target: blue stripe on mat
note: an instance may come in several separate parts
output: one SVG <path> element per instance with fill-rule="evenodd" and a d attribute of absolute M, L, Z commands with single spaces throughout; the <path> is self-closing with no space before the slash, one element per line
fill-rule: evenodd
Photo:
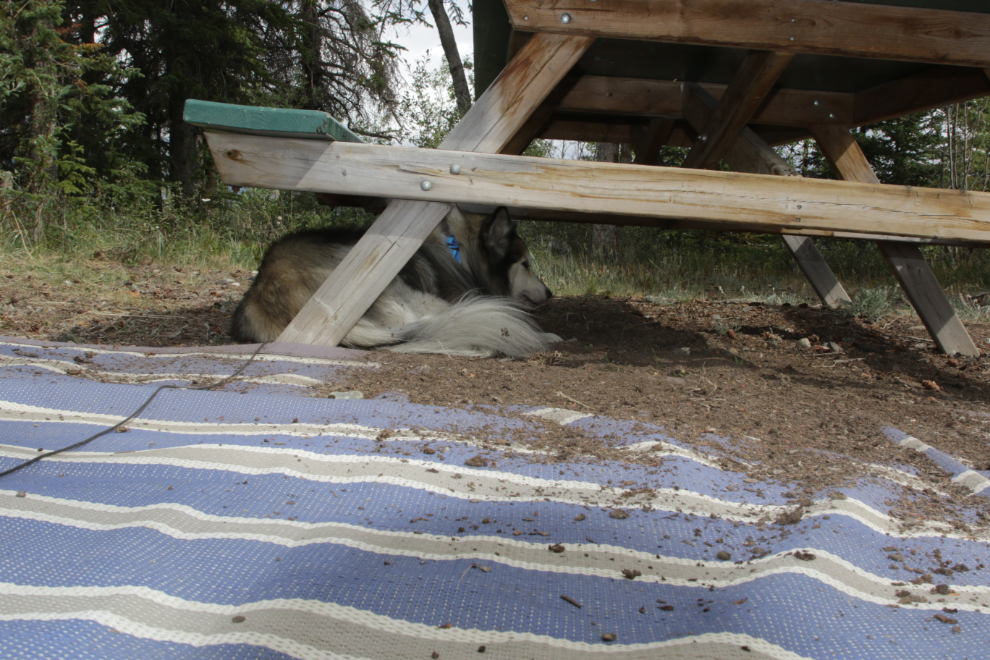
<path fill-rule="evenodd" d="M 157 400 L 141 417 L 171 422 L 247 425 L 242 433 L 203 434 L 140 430 L 106 436 L 86 447 L 79 461 L 48 460 L 0 480 L 0 582 L 28 587 L 77 587 L 81 599 L 94 587 L 142 587 L 194 604 L 241 605 L 287 599 L 341 606 L 382 617 L 382 638 L 397 639 L 388 621 L 461 631 L 503 631 L 600 646 L 605 630 L 619 634 L 613 649 L 713 633 L 741 633 L 811 658 L 981 658 L 990 635 L 990 593 L 986 589 L 986 542 L 934 536 L 902 539 L 877 531 L 838 510 L 817 513 L 796 525 L 746 524 L 714 517 L 629 507 L 629 518 L 614 519 L 605 508 L 543 500 L 541 496 L 578 498 L 559 485 L 510 501 L 522 479 L 613 485 L 631 481 L 635 488 L 681 488 L 681 496 L 703 493 L 710 505 L 784 504 L 785 484 L 744 483 L 743 476 L 682 457 L 667 458 L 659 469 L 608 461 L 547 464 L 535 456 L 510 455 L 502 445 L 487 451 L 452 440 L 431 440 L 434 455 L 421 452 L 425 442 L 332 435 L 305 438 L 264 424 L 360 424 L 373 430 L 418 427 L 509 435 L 530 426 L 525 420 L 390 401 L 334 401 L 301 396 L 175 391 Z M 141 639 L 90 621 L 0 621 L 0 657 L 100 657 L 284 658 L 261 642 L 197 647 Z M 155 386 L 105 384 L 57 375 L 24 375 L 0 378 L 0 401 L 87 414 L 127 415 L 145 399 Z M 19 463 L 14 447 L 63 446 L 101 427 L 56 419 L 37 421 L 0 421 L 1 469 Z M 941 561 L 957 572 L 933 577 L 962 591 L 943 595 L 960 610 L 944 615 L 950 624 L 933 619 L 942 606 L 930 583 L 907 587 L 912 594 L 927 594 L 926 606 L 893 607 L 897 583 L 917 576 L 896 565 L 932 570 Z M 815 561 L 770 558 L 750 564 L 717 563 L 729 578 L 709 587 L 701 561 L 726 548 L 738 562 L 757 547 L 776 554 L 806 548 L 824 555 Z M 842 492 L 884 514 L 901 489 L 882 479 L 844 487 Z M 248 455 L 262 466 L 311 462 L 320 476 L 250 473 L 237 462 L 258 446 L 278 450 Z M 165 460 L 141 451 L 186 448 L 182 465 L 117 463 L 112 460 Z M 597 418 L 580 426 L 592 434 L 617 434 L 627 442 L 634 429 Z M 697 575 L 697 583 L 654 577 L 652 561 L 679 560 L 677 575 Z M 463 469 L 457 492 L 430 483 L 432 465 L 444 475 Z M 464 461 L 480 452 L 498 462 L 493 470 L 464 469 Z M 502 500 L 471 499 L 474 486 L 499 484 Z M 623 579 L 621 569 L 644 565 L 644 577 Z M 866 573 L 827 573 L 844 561 Z M 195 462 L 199 445 L 212 452 L 209 463 Z M 533 656 L 566 657 L 562 646 L 552 653 L 542 647 Z M 656 426 L 634 439 L 664 439 Z M 5 617 L 45 618 L 44 609 Z M 318 463 L 320 458 L 353 457 L 353 462 Z M 548 552 L 550 543 L 564 543 L 565 555 Z M 560 599 L 562 593 L 583 604 L 581 609 Z M 328 636 L 324 650 L 342 652 Z"/>
<path fill-rule="evenodd" d="M 291 660 L 291 656 L 258 646 L 243 644 L 225 644 L 198 646 L 145 639 L 126 634 L 91 621 L 69 619 L 54 621 L 0 621 L 0 649 L 6 653 L 5 658 L 21 660 L 166 660 L 212 660 L 220 658 L 227 660 Z"/>
<path fill-rule="evenodd" d="M 947 642 L 962 653 L 978 651 L 986 643 L 971 636 L 955 637 L 943 623 L 927 623 L 933 612 L 892 609 L 843 594 L 818 581 L 799 575 L 774 575 L 729 588 L 686 587 L 632 580 L 566 575 L 494 565 L 491 574 L 469 569 L 474 559 L 439 562 L 371 553 L 329 544 L 288 549 L 255 542 L 210 540 L 176 541 L 144 529 L 102 532 L 66 530 L 43 523 L 6 525 L 15 540 L 7 546 L 7 554 L 30 557 L 30 561 L 14 562 L 0 574 L 2 581 L 33 585 L 100 586 L 141 585 L 189 601 L 234 605 L 277 599 L 297 599 L 332 602 L 396 619 L 436 626 L 449 622 L 457 628 L 522 632 L 593 643 L 602 630 L 616 630 L 626 645 L 719 631 L 748 634 L 808 656 L 818 647 L 806 633 L 833 641 L 854 642 L 869 657 L 923 657 L 920 646 L 931 653 Z M 988 629 L 985 615 L 960 611 L 952 616 L 975 633 Z M 914 655 L 902 645 L 898 654 L 884 652 L 888 639 L 866 640 L 866 634 L 912 643 Z M 559 599 L 565 593 L 585 606 L 580 610 Z M 671 613 L 657 609 L 658 598 L 675 607 Z M 111 574 L 102 567 L 108 563 L 116 567 Z"/>

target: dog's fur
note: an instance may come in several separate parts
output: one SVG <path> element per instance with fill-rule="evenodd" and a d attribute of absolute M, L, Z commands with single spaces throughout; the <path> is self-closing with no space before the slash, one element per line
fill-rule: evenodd
<path fill-rule="evenodd" d="M 529 251 L 516 232 L 516 224 L 502 207 L 490 216 L 464 215 L 455 207 L 342 341 L 342 345 L 359 348 L 385 347 L 395 352 L 485 356 L 503 354 L 514 358 L 543 350 L 559 337 L 539 331 L 523 306 L 539 305 L 553 294 L 532 272 Z M 233 315 L 231 335 L 240 342 L 273 342 L 308 301 L 361 236 L 362 232 L 319 229 L 296 233 L 279 239 L 267 250 L 254 281 Z M 446 235 L 456 237 L 462 261 L 459 264 L 445 242 Z"/>

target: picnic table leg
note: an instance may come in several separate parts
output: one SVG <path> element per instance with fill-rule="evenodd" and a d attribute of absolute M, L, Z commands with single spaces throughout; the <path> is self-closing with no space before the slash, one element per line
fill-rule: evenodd
<path fill-rule="evenodd" d="M 945 353 L 952 355 L 957 353 L 968 356 L 979 356 L 979 351 L 953 308 L 918 246 L 910 243 L 894 241 L 876 241 L 879 249 L 893 270 L 898 281 L 938 348 Z M 875 173 L 856 141 L 845 126 L 811 126 L 813 135 L 833 170 L 845 180 L 869 183 L 880 183 Z"/>
<path fill-rule="evenodd" d="M 725 146 L 723 158 L 734 171 L 787 176 L 799 176 L 796 171 L 767 144 L 764 140 L 751 129 L 743 127 L 734 140 Z M 810 237 L 784 234 L 781 238 L 785 246 L 791 253 L 801 270 L 825 305 L 833 308 L 840 302 L 850 302 L 850 298 L 814 244 Z M 686 83 L 682 85 L 683 93 L 682 114 L 699 133 L 708 126 L 719 102 L 698 84 Z"/>
<path fill-rule="evenodd" d="M 278 338 L 278 342 L 292 342 L 335 346 L 342 340 L 417 250 L 452 207 L 449 203 L 393 200 L 366 233 Z M 593 42 L 595 38 L 536 34 L 518 53 L 438 147 L 445 150 L 499 153 Z"/>

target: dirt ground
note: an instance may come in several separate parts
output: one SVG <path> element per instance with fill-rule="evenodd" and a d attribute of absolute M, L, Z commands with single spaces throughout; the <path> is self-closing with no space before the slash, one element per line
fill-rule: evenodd
<path fill-rule="evenodd" d="M 990 323 L 966 324 L 983 355 L 974 359 L 939 355 L 917 317 L 907 309 L 876 322 L 845 316 L 817 305 L 777 306 L 741 301 L 696 301 L 662 305 L 641 299 L 568 297 L 553 299 L 535 313 L 542 327 L 567 340 L 550 352 L 522 361 L 398 355 L 382 351 L 373 355 L 381 369 L 353 374 L 349 382 L 331 386 L 360 390 L 367 399 L 392 391 L 418 403 L 460 407 L 516 404 L 562 408 L 662 426 L 665 433 L 756 477 L 795 483 L 794 501 L 849 482 L 866 472 L 866 463 L 913 464 L 931 484 L 930 498 L 911 497 L 896 504 L 890 513 L 907 521 L 944 516 L 964 500 L 968 492 L 950 483 L 945 473 L 921 454 L 896 448 L 881 431 L 890 425 L 946 452 L 976 470 L 990 470 Z M 62 274 L 0 270 L 0 334 L 37 339 L 138 346 L 183 346 L 231 343 L 226 334 L 231 312 L 250 281 L 250 272 L 127 267 L 94 261 L 85 280 L 60 279 Z M 614 443 L 586 435 L 581 430 L 551 424 L 537 441 L 559 460 L 578 455 L 605 456 L 615 453 Z M 972 520 L 974 500 L 982 523 L 990 522 L 986 498 L 969 498 L 967 519 Z"/>

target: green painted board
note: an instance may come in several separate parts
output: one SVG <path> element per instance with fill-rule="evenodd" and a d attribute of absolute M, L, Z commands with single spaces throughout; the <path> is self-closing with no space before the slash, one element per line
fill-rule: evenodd
<path fill-rule="evenodd" d="M 183 118 L 186 122 L 205 129 L 278 137 L 286 137 L 332 141 L 363 142 L 359 137 L 326 113 L 320 111 L 270 108 L 218 103 L 190 99 L 185 102 Z"/>

